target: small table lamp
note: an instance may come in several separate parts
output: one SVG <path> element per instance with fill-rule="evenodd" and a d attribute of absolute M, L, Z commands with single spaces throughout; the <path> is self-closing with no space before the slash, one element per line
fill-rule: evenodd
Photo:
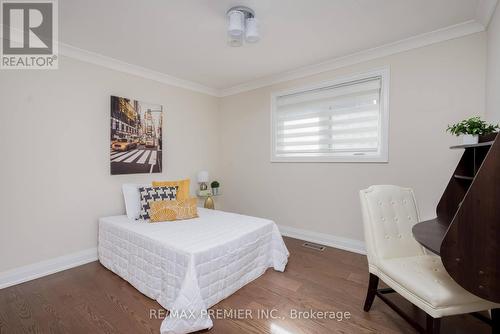
<path fill-rule="evenodd" d="M 198 174 L 198 182 L 200 185 L 200 190 L 207 190 L 208 187 L 207 184 L 209 181 L 209 176 L 208 171 L 200 171 Z"/>
<path fill-rule="evenodd" d="M 200 191 L 204 191 L 208 189 L 207 183 L 209 182 L 209 175 L 207 171 L 200 171 L 198 174 L 198 182 L 200 185 Z M 204 207 L 210 209 L 214 209 L 214 202 L 212 198 L 210 193 L 207 194 L 202 196 L 206 198 L 205 199 Z"/>

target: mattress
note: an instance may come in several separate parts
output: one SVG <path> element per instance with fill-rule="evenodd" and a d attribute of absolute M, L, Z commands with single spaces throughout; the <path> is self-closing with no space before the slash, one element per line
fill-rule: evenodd
<path fill-rule="evenodd" d="M 212 327 L 212 321 L 208 315 L 207 309 L 229 296 L 245 285 L 263 274 L 269 266 L 278 271 L 284 271 L 289 253 L 274 222 L 269 220 L 226 212 L 198 208 L 199 218 L 181 221 L 153 223 L 130 220 L 126 215 L 99 218 L 99 237 L 98 250 L 100 262 L 107 268 L 123 278 L 148 297 L 157 300 L 160 305 L 171 312 L 161 325 L 161 333 L 187 333 Z"/>

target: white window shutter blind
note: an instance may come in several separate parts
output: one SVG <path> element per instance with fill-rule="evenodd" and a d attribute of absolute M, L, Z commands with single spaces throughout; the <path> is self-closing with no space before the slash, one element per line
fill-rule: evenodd
<path fill-rule="evenodd" d="M 276 96 L 273 117 L 274 157 L 297 157 L 361 156 L 379 153 L 381 148 L 382 116 L 381 100 L 382 76 L 373 76 L 363 79 L 282 95 Z"/>

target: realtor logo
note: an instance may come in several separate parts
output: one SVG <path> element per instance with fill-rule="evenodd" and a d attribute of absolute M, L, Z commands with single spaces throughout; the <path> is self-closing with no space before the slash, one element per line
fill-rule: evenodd
<path fill-rule="evenodd" d="M 1 47 L 1 56 L 0 69 L 57 69 L 58 65 L 57 38 L 57 0 L 37 0 L 25 1 L 1 0 L 1 22 L 2 26 L 1 33 L 2 40 Z"/>

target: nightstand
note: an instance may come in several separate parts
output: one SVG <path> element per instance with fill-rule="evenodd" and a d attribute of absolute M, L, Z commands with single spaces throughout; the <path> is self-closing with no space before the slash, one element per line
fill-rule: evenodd
<path fill-rule="evenodd" d="M 212 191 L 207 189 L 208 190 L 199 190 L 197 191 L 197 195 L 199 198 L 203 198 L 205 199 L 204 203 L 204 207 L 208 209 L 215 209 L 215 205 L 213 197 L 215 196 L 219 196 L 221 195 L 220 191 L 215 194 L 212 193 Z"/>

